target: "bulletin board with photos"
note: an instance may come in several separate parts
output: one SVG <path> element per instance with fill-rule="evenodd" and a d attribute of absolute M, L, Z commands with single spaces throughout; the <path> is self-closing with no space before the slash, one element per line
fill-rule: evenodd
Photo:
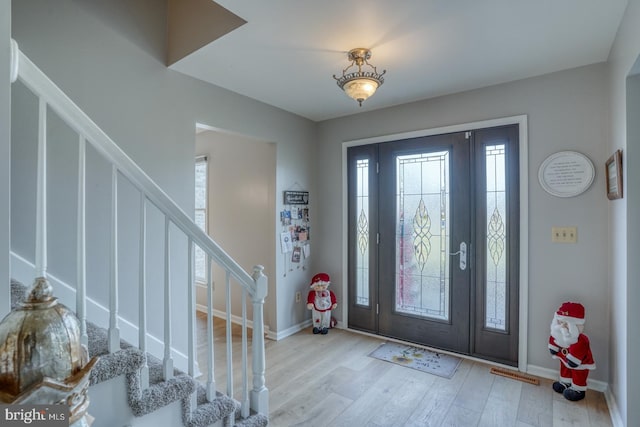
<path fill-rule="evenodd" d="M 306 269 L 307 260 L 310 256 L 310 246 L 309 195 L 308 191 L 295 191 L 289 190 L 283 192 L 283 208 L 280 213 L 280 217 L 282 229 L 280 235 L 281 247 L 281 251 L 284 261 L 285 273 L 297 269 Z"/>

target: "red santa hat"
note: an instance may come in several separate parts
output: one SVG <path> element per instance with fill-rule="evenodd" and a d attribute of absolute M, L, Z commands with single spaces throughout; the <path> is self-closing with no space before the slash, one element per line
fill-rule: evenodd
<path fill-rule="evenodd" d="M 578 325 L 584 324 L 585 320 L 585 310 L 583 305 L 579 303 L 571 302 L 564 302 L 556 312 L 556 317 L 557 319 Z"/>
<path fill-rule="evenodd" d="M 330 284 L 330 277 L 328 274 L 324 273 L 317 273 L 312 279 L 309 287 L 313 287 L 317 284 L 323 284 L 327 286 L 331 285 Z"/>

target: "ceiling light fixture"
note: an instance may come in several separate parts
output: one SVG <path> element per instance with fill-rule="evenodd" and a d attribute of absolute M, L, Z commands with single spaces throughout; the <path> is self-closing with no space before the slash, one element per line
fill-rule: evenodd
<path fill-rule="evenodd" d="M 376 67 L 371 65 L 368 61 L 371 57 L 371 50 L 364 48 L 357 48 L 349 51 L 348 56 L 351 63 L 348 67 L 343 70 L 341 77 L 333 76 L 336 81 L 338 86 L 351 98 L 355 100 L 362 106 L 362 102 L 374 94 L 378 87 L 382 85 L 384 81 L 383 75 L 386 73 L 386 70 L 378 74 Z M 373 71 L 362 71 L 363 64 L 369 66 Z M 357 65 L 358 70 L 347 73 L 348 70 Z"/>

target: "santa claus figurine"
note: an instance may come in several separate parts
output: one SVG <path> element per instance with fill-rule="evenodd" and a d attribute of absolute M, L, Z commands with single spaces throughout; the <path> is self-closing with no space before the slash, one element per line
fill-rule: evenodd
<path fill-rule="evenodd" d="M 585 316 L 585 310 L 582 304 L 573 302 L 564 302 L 556 312 L 552 323 L 548 347 L 553 358 L 560 360 L 560 379 L 552 384 L 555 392 L 562 393 L 565 398 L 571 401 L 578 401 L 584 399 L 587 386 L 587 378 L 590 370 L 595 369 L 595 362 L 593 358 L 588 337 L 582 333 L 584 328 Z"/>
<path fill-rule="evenodd" d="M 330 278 L 328 274 L 324 273 L 318 273 L 312 278 L 307 300 L 307 309 L 312 310 L 313 330 L 313 334 L 327 334 L 330 326 L 331 318 L 331 310 L 335 309 L 337 305 L 335 294 L 331 291 L 327 289 L 330 284 Z"/>

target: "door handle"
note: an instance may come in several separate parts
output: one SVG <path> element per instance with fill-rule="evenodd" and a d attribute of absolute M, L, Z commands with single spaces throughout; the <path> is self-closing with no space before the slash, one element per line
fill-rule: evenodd
<path fill-rule="evenodd" d="M 459 266 L 460 270 L 466 270 L 467 262 L 467 245 L 464 241 L 460 243 L 459 250 L 453 253 L 450 253 L 451 256 L 459 255 Z"/>

